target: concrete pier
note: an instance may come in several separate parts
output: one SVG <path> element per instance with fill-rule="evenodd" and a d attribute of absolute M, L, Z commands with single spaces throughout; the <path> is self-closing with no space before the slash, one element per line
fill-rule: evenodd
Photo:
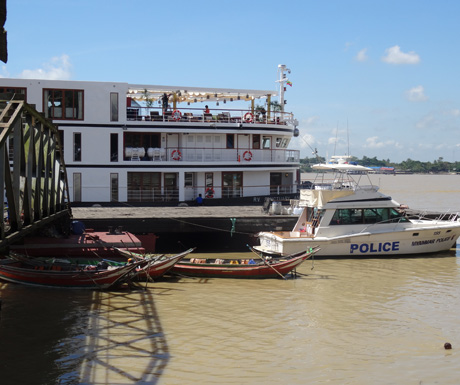
<path fill-rule="evenodd" d="M 107 230 L 111 225 L 114 229 L 121 226 L 125 230 L 137 234 L 152 233 L 159 237 L 156 242 L 157 252 L 175 252 L 186 247 L 196 247 L 202 251 L 216 252 L 223 251 L 238 251 L 247 250 L 246 244 L 257 244 L 256 234 L 261 231 L 282 230 L 288 230 L 292 229 L 298 217 L 290 215 L 271 215 L 264 213 L 261 206 L 192 206 L 176 207 L 78 207 L 72 208 L 74 220 L 82 221 L 87 228 L 92 228 L 97 231 Z"/>

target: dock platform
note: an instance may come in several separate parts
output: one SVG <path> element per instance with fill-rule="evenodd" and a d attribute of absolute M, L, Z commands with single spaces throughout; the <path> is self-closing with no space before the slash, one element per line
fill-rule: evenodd
<path fill-rule="evenodd" d="M 289 215 L 271 215 L 263 212 L 262 206 L 217 206 L 153 207 L 107 207 L 94 206 L 90 207 L 72 207 L 73 219 L 83 222 L 87 228 L 91 228 L 97 231 L 102 231 L 119 227 L 137 235 L 153 233 L 157 236 L 156 247 L 156 252 L 175 252 L 184 247 L 196 247 L 201 251 L 217 252 L 221 250 L 230 251 L 236 251 L 247 250 L 246 244 L 257 244 L 256 234 L 261 231 L 286 230 L 291 230 L 297 220 L 297 216 Z"/>

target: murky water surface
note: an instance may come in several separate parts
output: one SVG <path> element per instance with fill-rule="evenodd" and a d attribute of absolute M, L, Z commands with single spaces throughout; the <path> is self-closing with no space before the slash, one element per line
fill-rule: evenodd
<path fill-rule="evenodd" d="M 189 279 L 167 280 L 148 285 L 147 290 L 108 292 L 85 292 L 36 289 L 10 284 L 0 284 L 1 311 L 0 316 L 0 362 L 1 384 L 263 384 L 430 384 L 457 385 L 460 381 L 460 253 L 455 249 L 450 252 L 422 258 L 343 260 L 336 259 L 308 261 L 300 267 L 298 279 L 249 280 Z M 373 181 L 395 199 L 412 207 L 442 210 L 460 210 L 460 176 L 417 176 L 374 176 Z M 444 342 L 452 343 L 453 350 L 444 350 Z"/>

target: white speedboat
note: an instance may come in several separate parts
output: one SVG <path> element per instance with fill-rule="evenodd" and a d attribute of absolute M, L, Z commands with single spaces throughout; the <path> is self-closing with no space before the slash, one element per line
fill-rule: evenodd
<path fill-rule="evenodd" d="M 321 247 L 316 256 L 361 257 L 415 255 L 445 251 L 453 247 L 460 235 L 460 222 L 458 213 L 443 214 L 429 219 L 421 215 L 408 215 L 406 207 L 399 204 L 390 197 L 379 192 L 377 186 L 369 185 L 360 185 L 359 180 L 367 176 L 368 168 L 339 161 L 335 163 L 314 165 L 314 169 L 335 171 L 334 177 L 330 182 L 324 179 L 327 174 L 323 173 L 320 182 L 315 181 L 311 189 L 301 190 L 299 205 L 302 209 L 300 216 L 292 231 L 284 231 L 262 232 L 258 234 L 260 245 L 255 248 L 263 253 L 288 255 L 313 247 Z"/>

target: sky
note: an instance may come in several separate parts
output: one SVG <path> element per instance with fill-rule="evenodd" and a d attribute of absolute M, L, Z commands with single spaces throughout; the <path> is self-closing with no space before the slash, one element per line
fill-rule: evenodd
<path fill-rule="evenodd" d="M 284 63 L 292 71 L 288 78 L 292 83 L 285 95 L 287 111 L 293 112 L 299 122 L 300 136 L 292 141 L 290 147 L 301 151 L 301 157 L 311 157 L 314 148 L 320 156 L 349 155 L 401 162 L 408 159 L 433 162 L 441 158 L 449 162 L 460 161 L 460 0 L 292 0 L 288 1 L 196 0 L 157 1 L 101 0 L 7 0 L 8 63 L 0 63 L 0 77 L 124 82 L 137 84 L 269 90 L 277 90 L 277 66 Z"/>

